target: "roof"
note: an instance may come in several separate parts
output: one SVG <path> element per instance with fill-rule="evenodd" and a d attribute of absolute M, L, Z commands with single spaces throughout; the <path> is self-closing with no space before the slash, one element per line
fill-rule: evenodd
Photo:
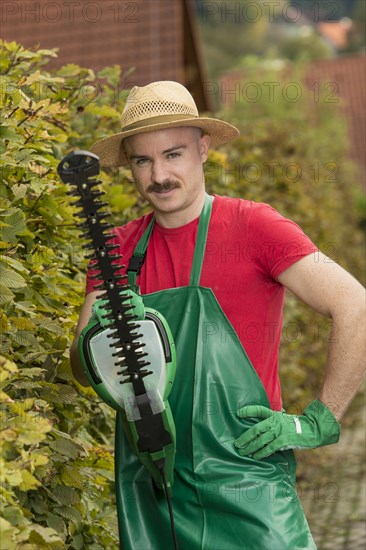
<path fill-rule="evenodd" d="M 348 34 L 352 24 L 351 20 L 345 18 L 338 21 L 330 21 L 321 22 L 317 25 L 317 29 L 320 34 L 334 47 L 339 50 L 346 48 L 348 44 Z"/>
<path fill-rule="evenodd" d="M 366 160 L 365 156 L 366 146 L 366 93 L 365 89 L 366 81 L 366 55 L 348 55 L 330 59 L 326 59 L 312 62 L 307 71 L 306 82 L 310 87 L 317 83 L 326 82 L 332 86 L 329 89 L 329 93 L 342 99 L 341 107 L 349 123 L 351 144 L 350 157 L 360 166 L 362 183 L 366 186 Z"/>
<path fill-rule="evenodd" d="M 366 187 L 366 94 L 365 90 L 366 78 L 366 54 L 355 54 L 311 62 L 307 67 L 305 77 L 305 83 L 312 91 L 315 97 L 321 97 L 321 93 L 325 94 L 324 101 L 339 103 L 349 125 L 350 148 L 349 157 L 356 162 L 360 169 L 360 184 Z M 245 77 L 245 71 L 232 71 L 221 76 L 221 97 L 229 104 L 240 99 L 241 93 L 240 83 Z M 291 68 L 285 66 L 283 70 L 288 77 L 291 72 Z"/>

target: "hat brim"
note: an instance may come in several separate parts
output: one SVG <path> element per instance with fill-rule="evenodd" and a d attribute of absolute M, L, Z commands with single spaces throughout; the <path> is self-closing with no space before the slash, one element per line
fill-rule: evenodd
<path fill-rule="evenodd" d="M 196 127 L 202 129 L 204 133 L 210 136 L 210 147 L 216 147 L 239 136 L 240 132 L 237 128 L 223 121 L 217 119 L 201 117 L 154 124 L 121 132 L 100 140 L 91 147 L 91 151 L 99 157 L 102 166 L 111 167 L 115 167 L 127 165 L 128 163 L 121 145 L 124 138 L 138 134 L 152 132 L 158 130 L 179 127 Z"/>

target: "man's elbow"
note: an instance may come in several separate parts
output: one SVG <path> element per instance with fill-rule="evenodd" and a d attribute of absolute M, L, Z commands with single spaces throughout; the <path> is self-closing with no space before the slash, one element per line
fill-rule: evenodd
<path fill-rule="evenodd" d="M 330 316 L 337 325 L 353 326 L 355 332 L 359 332 L 364 335 L 365 334 L 366 312 L 366 291 L 360 284 L 359 287 L 349 292 L 345 292 L 339 295 L 337 300 L 333 303 L 333 307 L 330 308 Z"/>
<path fill-rule="evenodd" d="M 78 383 L 85 387 L 90 385 L 88 378 L 86 376 L 82 363 L 78 349 L 78 338 L 75 338 L 70 348 L 70 363 L 72 372 L 74 377 Z"/>

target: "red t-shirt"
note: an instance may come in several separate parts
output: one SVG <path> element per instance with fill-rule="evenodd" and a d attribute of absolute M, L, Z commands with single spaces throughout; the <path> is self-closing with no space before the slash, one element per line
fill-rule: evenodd
<path fill-rule="evenodd" d="M 278 410 L 282 408 L 281 391 L 278 373 L 279 348 L 282 326 L 282 312 L 285 288 L 275 279 L 288 267 L 303 257 L 317 251 L 316 247 L 295 223 L 283 217 L 269 205 L 238 199 L 214 196 L 213 206 L 200 282 L 201 286 L 211 288 L 222 309 L 237 333 L 247 354 L 264 385 L 272 408 Z M 175 228 L 165 228 L 156 223 L 149 242 L 145 262 L 137 281 L 143 295 L 169 288 L 188 286 L 198 225 L 198 218 L 183 226 Z M 123 262 L 127 266 L 136 245 L 150 221 L 152 213 L 115 229 L 116 239 Z M 86 292 L 92 291 L 96 281 L 89 276 L 94 272 L 91 267 L 88 272 Z M 225 338 L 224 332 L 217 337 Z"/>

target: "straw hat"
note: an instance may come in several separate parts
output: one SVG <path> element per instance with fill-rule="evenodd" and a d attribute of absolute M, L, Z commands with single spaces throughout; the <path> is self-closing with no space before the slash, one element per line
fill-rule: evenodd
<path fill-rule="evenodd" d="M 209 135 L 211 139 L 211 147 L 218 146 L 239 135 L 239 131 L 233 126 L 220 120 L 204 117 L 200 118 L 194 99 L 185 87 L 175 81 L 158 81 L 143 87 L 134 86 L 129 94 L 122 115 L 122 131 L 111 136 L 98 141 L 91 148 L 92 152 L 99 156 L 101 165 L 112 167 L 128 164 L 121 146 L 122 140 L 129 136 L 161 129 L 187 126 L 201 128 L 205 134 Z"/>

